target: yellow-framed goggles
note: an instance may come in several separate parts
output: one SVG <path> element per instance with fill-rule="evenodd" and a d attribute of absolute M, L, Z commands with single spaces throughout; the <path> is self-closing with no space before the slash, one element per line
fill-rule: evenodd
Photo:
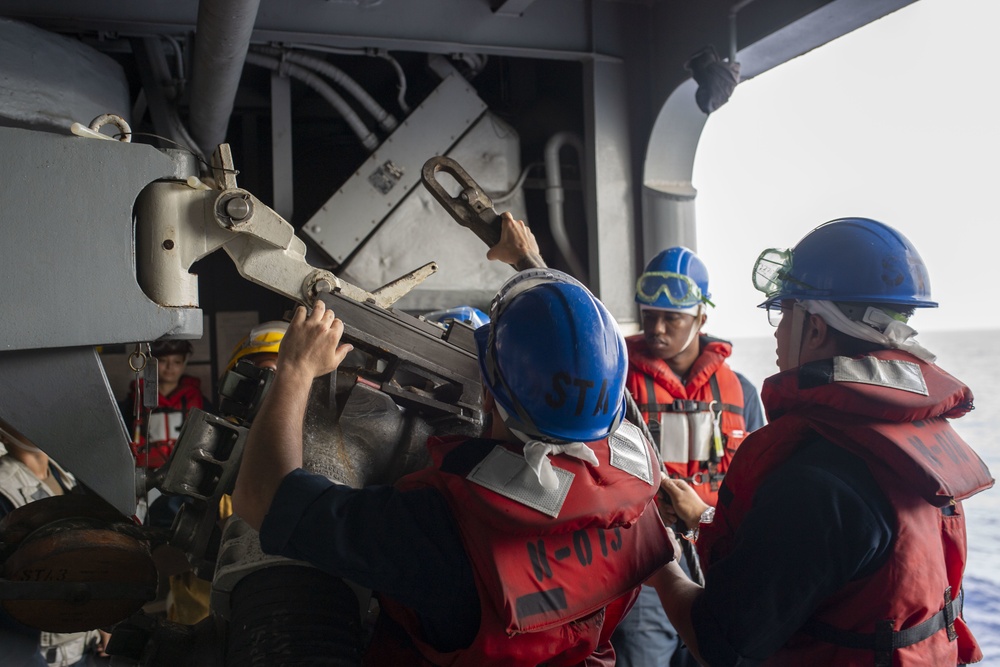
<path fill-rule="evenodd" d="M 639 278 L 636 285 L 636 299 L 642 303 L 655 307 L 689 308 L 705 303 L 714 307 L 713 303 L 703 294 L 701 289 L 691 277 L 682 274 L 666 271 L 644 272 Z"/>

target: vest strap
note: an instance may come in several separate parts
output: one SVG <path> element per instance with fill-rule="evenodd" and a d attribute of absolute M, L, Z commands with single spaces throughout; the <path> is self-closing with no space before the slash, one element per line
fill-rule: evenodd
<path fill-rule="evenodd" d="M 939 612 L 917 625 L 900 631 L 893 631 L 893 620 L 879 621 L 875 633 L 861 633 L 840 629 L 820 621 L 812 620 L 802 627 L 802 632 L 821 641 L 849 648 L 870 650 L 876 653 L 875 667 L 890 667 L 892 663 L 892 652 L 897 649 L 907 647 L 923 641 L 938 632 L 946 629 L 950 642 L 958 639 L 954 629 L 954 620 L 962 613 L 962 594 L 956 601 L 951 598 L 951 586 L 944 591 L 945 606 Z"/>
<path fill-rule="evenodd" d="M 688 477 L 675 474 L 669 474 L 670 479 L 677 479 L 685 481 L 692 485 L 697 486 L 711 482 L 713 491 L 717 490 L 722 481 L 725 477 L 725 473 L 720 473 L 714 465 L 710 464 L 710 468 L 707 470 L 699 471 Z"/>
<path fill-rule="evenodd" d="M 708 402 L 684 399 L 676 399 L 670 403 L 661 403 L 655 402 L 655 386 L 651 376 L 644 374 L 644 379 L 646 386 L 646 395 L 649 402 L 637 405 L 640 411 L 647 413 L 669 412 L 678 413 L 685 413 L 706 412 L 712 410 L 712 405 Z M 715 409 L 733 413 L 743 416 L 743 407 L 721 402 L 721 394 L 715 373 L 710 378 L 709 382 L 716 404 Z"/>
<path fill-rule="evenodd" d="M 702 401 L 698 401 L 685 399 L 677 399 L 671 403 L 664 404 L 656 403 L 637 404 L 640 411 L 648 413 L 668 412 L 675 413 L 685 413 L 706 412 L 710 411 L 710 403 Z M 717 407 L 723 411 L 734 413 L 742 416 L 744 410 L 739 406 L 726 403 L 716 403 Z"/>

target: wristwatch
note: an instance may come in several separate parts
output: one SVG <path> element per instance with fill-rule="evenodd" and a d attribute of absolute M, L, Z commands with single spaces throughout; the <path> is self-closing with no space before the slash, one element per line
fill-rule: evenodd
<path fill-rule="evenodd" d="M 715 513 L 715 507 L 709 506 L 701 515 L 697 526 L 692 529 L 687 530 L 682 536 L 685 539 L 691 542 L 696 542 L 698 538 L 701 524 L 713 523 Z"/>
<path fill-rule="evenodd" d="M 699 524 L 712 523 L 714 519 L 716 508 L 710 505 L 701 515 L 699 520 Z"/>

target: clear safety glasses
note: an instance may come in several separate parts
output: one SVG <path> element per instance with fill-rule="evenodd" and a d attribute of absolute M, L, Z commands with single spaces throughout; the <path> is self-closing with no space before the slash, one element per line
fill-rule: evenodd
<path fill-rule="evenodd" d="M 768 323 L 773 327 L 778 327 L 785 312 L 782 308 L 781 302 L 775 302 L 767 304 L 766 308 Z"/>
<path fill-rule="evenodd" d="M 659 299 L 661 295 L 666 297 L 673 306 L 684 308 L 692 307 L 704 302 L 712 305 L 710 301 L 704 297 L 700 288 L 691 278 L 685 275 L 672 272 L 648 272 L 641 275 L 637 282 L 636 289 L 637 298 L 644 303 L 653 304 Z"/>
<path fill-rule="evenodd" d="M 790 302 L 786 300 L 783 307 L 781 301 L 776 301 L 769 304 L 765 307 L 767 314 L 769 324 L 774 327 L 778 327 L 785 315 L 790 315 L 795 308 L 808 312 L 805 306 L 796 301 Z"/>

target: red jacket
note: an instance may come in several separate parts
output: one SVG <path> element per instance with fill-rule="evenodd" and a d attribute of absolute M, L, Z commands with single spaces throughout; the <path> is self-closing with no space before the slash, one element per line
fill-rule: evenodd
<path fill-rule="evenodd" d="M 709 578 L 712 564 L 730 552 L 743 517 L 752 509 L 754 494 L 761 480 L 817 435 L 863 459 L 894 509 L 896 529 L 892 552 L 884 565 L 871 576 L 849 582 L 817 608 L 810 622 L 766 663 L 776 665 L 955 665 L 980 661 L 982 654 L 952 599 L 959 597 L 966 554 L 965 524 L 960 501 L 994 484 L 984 464 L 945 419 L 961 416 L 972 406 L 971 391 L 952 376 L 903 352 L 886 350 L 855 359 L 840 357 L 779 374 L 766 380 L 762 394 L 770 424 L 750 435 L 735 459 L 724 482 L 725 492 L 712 523 L 702 525 L 698 548 Z M 881 632 L 886 640 L 903 644 L 894 650 L 875 651 L 874 640 Z M 868 648 L 849 647 L 851 643 L 872 646 Z M 925 622 L 926 633 L 914 628 Z"/>
<path fill-rule="evenodd" d="M 717 501 L 718 488 L 729 466 L 733 455 L 747 435 L 747 427 L 743 416 L 744 396 L 740 380 L 724 360 L 730 356 L 732 348 L 729 342 L 702 336 L 701 353 L 690 370 L 687 383 L 683 384 L 665 361 L 648 354 L 643 334 L 626 338 L 629 360 L 627 386 L 654 435 L 660 433 L 659 452 L 670 477 L 687 479 L 705 503 L 714 506 Z M 717 447 L 714 440 L 716 424 L 720 438 Z"/>
<path fill-rule="evenodd" d="M 596 467 L 568 456 L 551 456 L 552 465 L 565 480 L 559 491 L 544 491 L 526 465 L 518 445 L 499 444 L 465 476 L 440 471 L 444 456 L 467 442 L 464 438 L 433 439 L 429 445 L 435 465 L 401 479 L 396 485 L 404 490 L 431 486 L 443 495 L 458 524 L 465 549 L 472 565 L 481 607 L 480 629 L 470 647 L 443 655 L 421 640 L 420 623 L 411 611 L 386 599 L 382 608 L 406 630 L 422 654 L 425 665 L 614 665 L 614 653 L 609 644 L 611 633 L 630 608 L 642 582 L 670 558 L 672 550 L 653 501 L 661 475 L 653 452 L 636 427 L 625 422 L 611 439 L 590 444 L 601 464 Z M 537 500 L 543 505 L 565 493 L 561 507 L 542 510 L 529 505 Z M 500 487 L 491 483 L 498 479 L 506 480 Z M 527 471 L 525 478 L 514 473 Z"/>
<path fill-rule="evenodd" d="M 130 446 L 136 459 L 136 467 L 155 469 L 165 464 L 170 457 L 184 421 L 191 409 L 206 409 L 207 401 L 201 392 L 200 379 L 187 375 L 182 375 L 176 389 L 167 396 L 159 394 L 158 406 L 150 411 L 147 419 L 145 411 L 136 424 L 133 420 L 130 433 L 133 437 Z M 132 416 L 135 397 L 135 381 L 130 384 L 128 398 L 121 404 L 128 424 Z M 149 446 L 147 457 L 147 433 Z"/>

